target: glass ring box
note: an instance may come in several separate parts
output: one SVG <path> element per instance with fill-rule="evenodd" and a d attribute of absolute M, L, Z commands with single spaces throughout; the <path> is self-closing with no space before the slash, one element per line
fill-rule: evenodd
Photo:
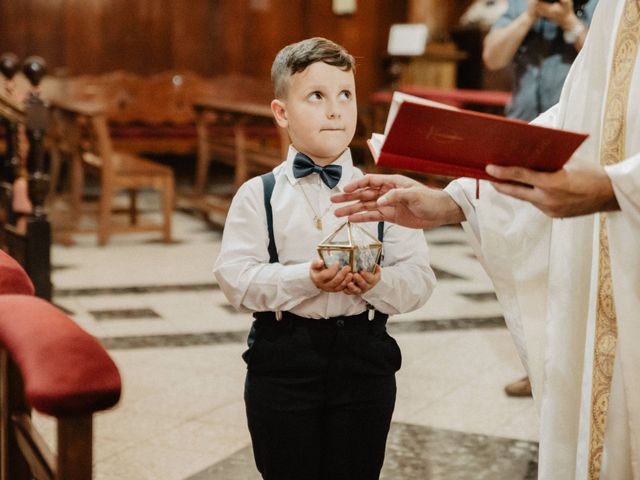
<path fill-rule="evenodd" d="M 379 240 L 364 229 L 356 224 L 346 222 L 338 227 L 335 231 L 325 238 L 317 247 L 318 252 L 326 267 L 328 268 L 335 263 L 339 263 L 340 267 L 350 266 L 352 272 L 366 271 L 373 272 L 380 258 L 382 251 L 382 244 Z"/>

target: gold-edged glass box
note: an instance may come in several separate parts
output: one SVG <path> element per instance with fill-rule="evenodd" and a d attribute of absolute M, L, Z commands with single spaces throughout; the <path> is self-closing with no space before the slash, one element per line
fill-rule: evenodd
<path fill-rule="evenodd" d="M 335 231 L 325 238 L 317 247 L 318 252 L 324 263 L 327 268 L 335 263 L 339 263 L 340 267 L 350 266 L 352 272 L 366 271 L 373 272 L 382 254 L 382 243 L 363 228 L 354 223 L 346 222 L 338 227 Z"/>

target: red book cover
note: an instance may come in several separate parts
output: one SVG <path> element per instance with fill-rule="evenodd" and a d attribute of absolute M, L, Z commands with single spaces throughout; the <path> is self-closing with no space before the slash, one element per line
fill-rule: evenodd
<path fill-rule="evenodd" d="M 485 171 L 485 165 L 520 166 L 540 171 L 555 171 L 561 168 L 589 135 L 532 125 L 521 121 L 499 116 L 458 109 L 419 98 L 396 93 L 390 110 L 384 135 L 374 134 L 368 143 L 377 165 L 447 176 L 492 179 Z"/>

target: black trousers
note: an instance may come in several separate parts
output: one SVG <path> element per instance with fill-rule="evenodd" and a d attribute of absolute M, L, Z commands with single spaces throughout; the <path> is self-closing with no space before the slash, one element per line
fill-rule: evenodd
<path fill-rule="evenodd" d="M 307 319 L 284 312 L 282 321 L 275 321 L 273 313 L 257 313 L 249 340 L 250 346 L 243 356 L 248 366 L 245 388 L 245 402 L 256 465 L 265 480 L 378 480 L 384 459 L 385 445 L 396 397 L 395 373 L 401 366 L 401 355 L 397 343 L 387 333 L 385 327 L 387 316 L 377 313 L 375 320 L 369 321 L 366 314 L 322 320 Z"/>

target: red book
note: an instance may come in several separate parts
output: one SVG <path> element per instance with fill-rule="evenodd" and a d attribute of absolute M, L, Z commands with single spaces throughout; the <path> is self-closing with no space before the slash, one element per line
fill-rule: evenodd
<path fill-rule="evenodd" d="M 500 116 L 464 110 L 401 93 L 395 91 L 384 134 L 373 134 L 368 144 L 377 165 L 454 177 L 462 176 L 485 179 L 492 179 L 485 171 L 485 165 L 520 166 L 540 171 L 552 172 L 561 168 L 589 135 L 539 126 Z"/>

